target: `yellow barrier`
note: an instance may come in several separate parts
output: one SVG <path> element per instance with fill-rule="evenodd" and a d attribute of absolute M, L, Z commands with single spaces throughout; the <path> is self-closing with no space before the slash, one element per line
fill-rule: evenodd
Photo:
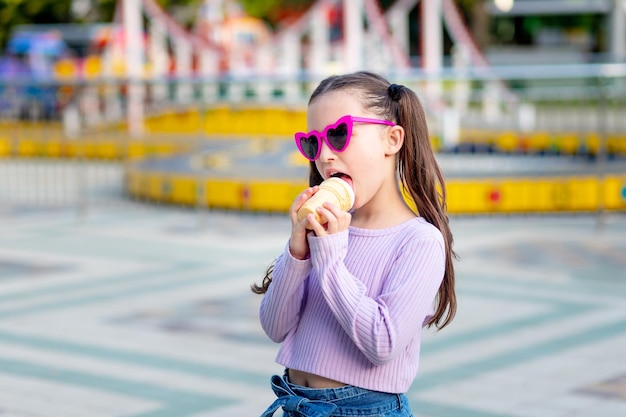
<path fill-rule="evenodd" d="M 544 153 L 549 151 L 551 147 L 552 142 L 552 138 L 548 132 L 536 132 L 529 135 L 526 146 L 524 147 L 528 152 L 535 153 Z"/>
<path fill-rule="evenodd" d="M 487 130 L 468 129 L 462 130 L 459 140 L 459 147 L 479 149 L 484 148 L 490 148 L 498 152 L 509 153 L 540 154 L 549 153 L 565 155 L 597 155 L 601 147 L 602 138 L 597 132 L 539 131 L 526 134 L 521 132 L 509 131 L 495 131 Z M 607 153 L 611 155 L 626 155 L 626 134 L 619 132 L 609 132 L 606 136 L 605 144 Z"/>
<path fill-rule="evenodd" d="M 5 157 L 9 155 L 10 155 L 11 151 L 10 140 L 6 137 L 0 137 L 0 157 Z"/>
<path fill-rule="evenodd" d="M 626 174 L 619 176 L 610 176 L 606 177 L 602 185 L 603 189 L 604 201 L 603 199 L 604 208 L 608 210 L 624 210 L 626 207 Z"/>
<path fill-rule="evenodd" d="M 168 140 L 158 139 L 144 140 L 140 139 L 130 140 L 123 138 L 109 139 L 105 138 L 81 139 L 40 139 L 24 138 L 16 141 L 12 141 L 5 137 L 0 137 L 0 157 L 8 157 L 15 156 L 23 158 L 43 157 L 48 158 L 83 158 L 97 160 L 121 160 L 127 158 L 131 160 L 141 159 L 147 157 L 161 157 L 192 152 L 197 146 L 197 141 L 184 139 L 178 140 Z"/>
<path fill-rule="evenodd" d="M 599 178 L 591 176 L 522 178 L 507 178 L 495 179 L 487 178 L 467 180 L 453 179 L 447 182 L 448 209 L 450 214 L 529 213 L 568 212 L 592 212 L 600 210 L 626 210 L 626 174 Z M 190 205 L 201 204 L 210 207 L 239 210 L 274 212 L 286 212 L 297 194 L 307 187 L 307 180 L 279 180 L 221 179 L 209 178 L 200 180 L 197 176 L 146 172 L 132 167 L 128 173 L 127 192 L 134 197 L 160 203 Z M 204 200 L 197 197 L 203 188 Z"/>
<path fill-rule="evenodd" d="M 233 135 L 246 138 L 266 136 L 273 141 L 274 137 L 288 138 L 296 131 L 307 129 L 304 108 L 236 107 L 217 106 L 202 111 L 198 109 L 179 113 L 169 112 L 146 120 L 146 131 L 177 134 L 174 138 L 151 137 L 137 140 L 126 138 L 122 132 L 99 132 L 91 137 L 76 139 L 64 139 L 59 123 L 33 123 L 18 126 L 0 122 L 0 156 L 134 160 L 147 157 L 189 153 L 198 146 L 197 133 L 202 131 L 209 136 Z M 466 180 L 449 180 L 447 186 L 449 213 L 456 214 L 560 212 L 590 212 L 602 209 L 611 210 L 626 210 L 626 175 L 608 175 L 600 178 L 592 176 L 561 177 L 489 178 Z M 163 172 L 145 172 L 132 167 L 128 173 L 126 186 L 130 195 L 137 198 L 169 204 L 196 205 L 238 210 L 267 211 L 286 211 L 295 197 L 306 185 L 305 179 L 276 181 L 207 178 L 202 180 L 192 174 L 178 174 Z M 464 132 L 460 142 L 492 147 L 506 153 L 520 152 L 531 153 L 557 152 L 561 154 L 598 153 L 602 141 L 598 133 L 538 132 L 523 135 L 512 131 L 498 132 L 477 130 Z M 612 133 L 606 137 L 607 152 L 626 155 L 626 134 Z M 438 146 L 438 138 L 433 137 L 433 146 Z"/>
<path fill-rule="evenodd" d="M 240 210 L 244 209 L 244 200 L 243 189 L 246 183 L 233 179 L 209 179 L 204 182 L 205 196 L 204 202 L 207 206 L 220 208 Z"/>
<path fill-rule="evenodd" d="M 519 149 L 519 143 L 520 141 L 516 133 L 511 131 L 507 131 L 501 133 L 496 140 L 496 146 L 497 150 L 508 153 L 512 153 Z"/>
<path fill-rule="evenodd" d="M 307 185 L 306 181 L 296 182 L 292 182 L 286 181 L 272 181 L 248 183 L 244 191 L 244 207 L 250 210 L 263 211 L 287 211 L 295 198 Z"/>
<path fill-rule="evenodd" d="M 198 196 L 196 182 L 195 178 L 191 176 L 179 175 L 181 176 L 175 176 L 171 178 L 171 192 L 170 196 L 172 203 L 180 205 L 192 205 L 197 204 Z"/>
<path fill-rule="evenodd" d="M 148 118 L 145 124 L 147 133 L 171 133 L 188 134 L 201 133 L 209 135 L 262 135 L 289 136 L 295 132 L 306 128 L 306 117 L 305 110 L 299 108 L 242 106 L 238 107 L 218 106 L 203 110 L 194 109 L 177 112 L 172 111 Z"/>
<path fill-rule="evenodd" d="M 213 107 L 166 111 L 161 114 L 149 116 L 145 119 L 146 142 L 154 142 L 156 134 L 175 134 L 180 142 L 203 135 L 207 137 L 223 136 L 244 137 L 256 136 L 291 137 L 293 133 L 307 128 L 305 108 L 300 107 L 258 106 L 243 104 L 239 106 L 219 105 Z M 181 151 L 177 146 L 163 147 L 157 151 L 139 148 L 144 145 L 133 144 L 129 149 L 117 143 L 99 144 L 101 134 L 75 139 L 81 145 L 67 145 L 59 122 L 12 123 L 0 121 L 0 156 L 13 155 L 23 157 L 41 156 L 46 157 L 71 157 L 78 156 L 90 158 L 115 159 L 127 156 L 133 159 L 154 154 L 167 155 Z M 602 137 L 596 132 L 538 131 L 529 133 L 506 131 L 463 129 L 459 141 L 460 148 L 478 151 L 489 149 L 499 152 L 537 154 L 551 153 L 565 155 L 596 155 L 601 148 Z M 608 155 L 626 155 L 626 132 L 607 132 L 605 142 Z M 103 135 L 124 137 L 125 127 L 122 123 Z M 437 150 L 441 149 L 440 139 L 435 133 L 432 137 L 433 147 Z M 56 143 L 45 149 L 46 145 L 51 139 Z M 71 149 L 65 150 L 65 145 Z"/>

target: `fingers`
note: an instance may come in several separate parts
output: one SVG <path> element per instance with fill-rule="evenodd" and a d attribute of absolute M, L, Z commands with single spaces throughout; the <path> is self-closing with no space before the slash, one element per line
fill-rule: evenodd
<path fill-rule="evenodd" d="M 313 186 L 315 187 L 310 187 L 306 189 L 297 196 L 291 206 L 289 212 L 293 220 L 293 215 L 297 220 L 297 213 L 300 208 L 312 195 L 316 193 L 320 186 Z"/>
<path fill-rule="evenodd" d="M 324 225 L 320 224 L 316 219 L 315 215 L 311 213 L 309 213 L 303 220 L 304 223 L 308 230 L 312 230 L 315 234 L 315 235 L 320 236 L 320 233 L 323 233 L 324 229 Z"/>
<path fill-rule="evenodd" d="M 345 230 L 349 227 L 351 220 L 351 214 L 340 209 L 337 205 L 330 203 L 324 203 L 323 207 L 317 209 L 318 213 L 327 220 L 325 224 L 321 224 L 315 220 L 315 216 L 311 215 L 307 216 L 307 220 L 317 236 L 323 236 L 340 232 Z"/>
<path fill-rule="evenodd" d="M 306 221 L 303 219 L 302 221 L 298 220 L 298 211 L 307 200 L 318 190 L 319 186 L 314 186 L 306 189 L 297 196 L 294 200 L 289 210 L 289 213 L 292 224 L 292 227 L 296 227 L 297 225 L 303 228 L 306 226 Z"/>
<path fill-rule="evenodd" d="M 332 203 L 326 202 L 323 206 L 318 208 L 317 212 L 325 219 L 325 223 L 318 222 L 314 214 L 310 214 L 301 220 L 298 220 L 298 211 L 302 206 L 311 196 L 317 192 L 320 186 L 314 186 L 306 189 L 296 197 L 290 208 L 290 216 L 292 223 L 292 240 L 299 243 L 299 249 L 306 245 L 306 237 L 307 227 L 314 232 L 316 236 L 323 236 L 340 232 L 345 230 L 349 227 L 351 220 L 351 214 L 342 210 L 336 205 Z"/>
<path fill-rule="evenodd" d="M 304 202 L 310 198 L 315 193 L 319 187 L 309 187 L 296 197 L 290 208 L 290 218 L 292 223 L 292 227 L 290 241 L 290 251 L 293 256 L 298 259 L 305 259 L 309 252 L 308 243 L 306 237 L 308 231 L 306 227 L 308 223 L 307 219 L 298 220 L 298 211 Z"/>

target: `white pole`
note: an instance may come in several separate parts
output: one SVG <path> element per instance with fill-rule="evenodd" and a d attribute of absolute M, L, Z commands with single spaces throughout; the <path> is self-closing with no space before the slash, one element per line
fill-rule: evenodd
<path fill-rule="evenodd" d="M 237 102 L 244 100 L 245 90 L 244 78 L 247 72 L 244 58 L 241 52 L 240 48 L 230 48 L 228 52 L 228 73 L 230 77 L 230 80 L 228 84 L 228 97 L 230 101 Z"/>
<path fill-rule="evenodd" d="M 429 73 L 434 73 L 439 72 L 442 66 L 443 46 L 443 32 L 442 17 L 441 0 L 425 0 L 421 2 L 422 4 L 422 17 L 421 24 L 422 30 L 421 34 L 423 53 L 423 69 Z"/>
<path fill-rule="evenodd" d="M 389 26 L 393 37 L 401 47 L 404 53 L 408 56 L 410 53 L 410 40 L 409 27 L 408 10 L 398 9 L 388 15 Z"/>
<path fill-rule="evenodd" d="M 200 68 L 201 74 L 204 80 L 202 84 L 202 94 L 205 102 L 215 102 L 219 97 L 219 86 L 218 79 L 220 70 L 219 66 L 221 57 L 218 51 L 209 47 L 204 47 L 200 52 Z M 201 27 L 204 32 L 201 35 L 205 36 L 212 44 L 220 44 L 223 40 L 220 26 L 225 17 L 223 0 L 204 0 L 202 11 L 202 17 L 203 23 Z"/>
<path fill-rule="evenodd" d="M 84 119 L 86 126 L 92 126 L 96 125 L 102 121 L 102 115 L 100 111 L 99 104 L 99 99 L 98 92 L 96 87 L 91 80 L 86 88 L 85 88 L 80 100 L 81 102 L 81 108 L 83 109 Z"/>
<path fill-rule="evenodd" d="M 423 52 L 422 59 L 422 68 L 427 75 L 436 75 L 442 69 L 443 53 L 443 28 L 441 0 L 423 0 L 421 3 L 422 9 L 421 28 L 422 48 Z M 425 88 L 427 97 L 435 101 L 439 101 L 441 96 L 441 85 L 438 80 L 428 81 Z"/>
<path fill-rule="evenodd" d="M 104 103 L 104 117 L 107 122 L 118 121 L 123 117 L 122 106 L 119 93 L 120 87 L 117 81 L 113 81 L 113 78 L 117 79 L 118 74 L 114 74 L 113 61 L 113 57 L 116 52 L 113 45 L 108 45 L 104 50 L 102 56 L 103 75 L 105 80 Z"/>
<path fill-rule="evenodd" d="M 356 71 L 363 68 L 363 17 L 364 7 L 363 0 L 343 0 L 344 30 L 345 47 L 343 52 L 344 58 L 344 64 L 346 72 Z"/>
<path fill-rule="evenodd" d="M 126 76 L 129 83 L 128 94 L 128 106 L 127 113 L 129 134 L 134 137 L 139 137 L 143 135 L 144 131 L 144 110 L 143 105 L 144 91 L 142 81 L 144 61 L 142 16 L 141 15 L 141 0 L 123 0 L 123 22 L 125 42 L 125 50 Z"/>
<path fill-rule="evenodd" d="M 611 13 L 611 53 L 613 62 L 622 62 L 626 56 L 626 3 L 622 0 L 614 0 L 613 9 Z"/>
<path fill-rule="evenodd" d="M 154 84 L 152 86 L 152 97 L 155 103 L 166 101 L 168 88 L 166 81 L 168 62 L 166 43 L 167 42 L 165 29 L 163 24 L 157 20 L 153 20 L 150 25 L 150 60 L 152 65 L 151 72 L 151 77 Z"/>
<path fill-rule="evenodd" d="M 457 44 L 454 48 L 452 58 L 452 63 L 458 78 L 454 82 L 453 101 L 453 106 L 460 116 L 467 112 L 470 95 L 471 93 L 468 79 L 469 66 L 471 65 L 469 52 L 465 46 L 461 44 Z"/>
<path fill-rule="evenodd" d="M 213 102 L 217 100 L 218 96 L 218 85 L 217 78 L 219 74 L 219 57 L 216 51 L 205 47 L 201 52 L 200 59 L 200 68 L 203 79 L 203 97 L 205 102 Z"/>
<path fill-rule="evenodd" d="M 300 95 L 299 90 L 298 75 L 302 53 L 300 43 L 300 34 L 289 30 L 289 33 L 285 33 L 281 43 L 281 54 L 283 74 L 287 79 L 285 82 L 284 94 L 287 101 L 294 102 L 298 100 Z"/>
<path fill-rule="evenodd" d="M 271 101 L 274 87 L 273 83 L 268 79 L 272 73 L 273 65 L 273 56 L 272 46 L 269 41 L 258 46 L 258 47 L 254 56 L 255 60 L 255 68 L 258 78 L 258 82 L 254 83 L 253 87 L 258 100 L 261 102 L 266 102 Z"/>
<path fill-rule="evenodd" d="M 410 56 L 410 43 L 409 16 L 411 11 L 417 4 L 420 0 L 396 0 L 386 13 L 387 20 L 394 39 L 402 49 L 406 56 Z"/>
<path fill-rule="evenodd" d="M 186 40 L 180 39 L 176 42 L 176 74 L 177 78 L 176 93 L 177 102 L 181 104 L 189 103 L 192 98 L 191 72 L 192 50 L 190 43 Z"/>
<path fill-rule="evenodd" d="M 314 10 L 310 24 L 311 30 L 312 49 L 309 58 L 311 72 L 316 76 L 325 75 L 328 70 L 328 64 L 330 60 L 330 30 L 327 15 L 328 9 L 326 5 L 320 5 Z"/>

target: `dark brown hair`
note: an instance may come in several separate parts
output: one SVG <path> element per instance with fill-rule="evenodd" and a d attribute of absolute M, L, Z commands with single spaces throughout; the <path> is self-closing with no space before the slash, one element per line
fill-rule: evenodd
<path fill-rule="evenodd" d="M 455 276 L 453 262 L 455 254 L 452 249 L 453 239 L 446 212 L 446 196 L 444 179 L 434 155 L 428 130 L 426 115 L 419 98 L 410 88 L 390 83 L 380 75 L 364 71 L 349 74 L 329 77 L 321 82 L 310 97 L 309 105 L 319 97 L 327 93 L 342 90 L 354 95 L 368 111 L 403 127 L 405 131 L 405 139 L 397 159 L 397 171 L 403 188 L 413 201 L 418 214 L 439 229 L 444 238 L 446 255 L 446 261 L 443 281 L 438 291 L 436 311 L 432 318 L 427 322 L 428 327 L 434 324 L 439 330 L 449 324 L 455 316 L 457 305 L 455 291 Z M 273 264 L 267 270 L 261 286 L 254 284 L 251 291 L 260 294 L 265 293 L 271 282 Z M 314 163 L 310 162 L 309 186 L 319 185 L 323 180 Z"/>

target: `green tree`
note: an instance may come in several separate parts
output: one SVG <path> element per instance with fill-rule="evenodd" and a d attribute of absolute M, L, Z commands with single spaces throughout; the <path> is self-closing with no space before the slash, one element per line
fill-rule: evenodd
<path fill-rule="evenodd" d="M 76 0 L 0 0 L 0 46 L 3 51 L 14 26 L 22 24 L 46 24 L 69 23 L 108 22 L 112 22 L 118 0 L 97 0 L 87 1 L 91 8 L 81 16 L 77 16 L 72 13 L 72 3 Z M 155 0 L 166 10 L 171 11 L 176 9 L 189 8 L 196 10 L 200 7 L 202 0 Z M 187 26 L 193 22 L 179 22 Z M 193 16 L 194 12 L 187 15 Z"/>
<path fill-rule="evenodd" d="M 46 23 L 53 23 L 65 21 L 70 13 L 71 0 L 43 0 L 39 1 L 33 0 L 0 0 L 0 45 L 4 49 L 12 28 L 16 25 L 23 24 Z"/>
<path fill-rule="evenodd" d="M 288 19 L 303 12 L 315 2 L 314 0 L 267 0 L 263 1 L 253 0 L 240 0 L 239 2 L 248 15 L 262 19 L 269 23 L 270 25 L 275 26 L 285 19 Z"/>

